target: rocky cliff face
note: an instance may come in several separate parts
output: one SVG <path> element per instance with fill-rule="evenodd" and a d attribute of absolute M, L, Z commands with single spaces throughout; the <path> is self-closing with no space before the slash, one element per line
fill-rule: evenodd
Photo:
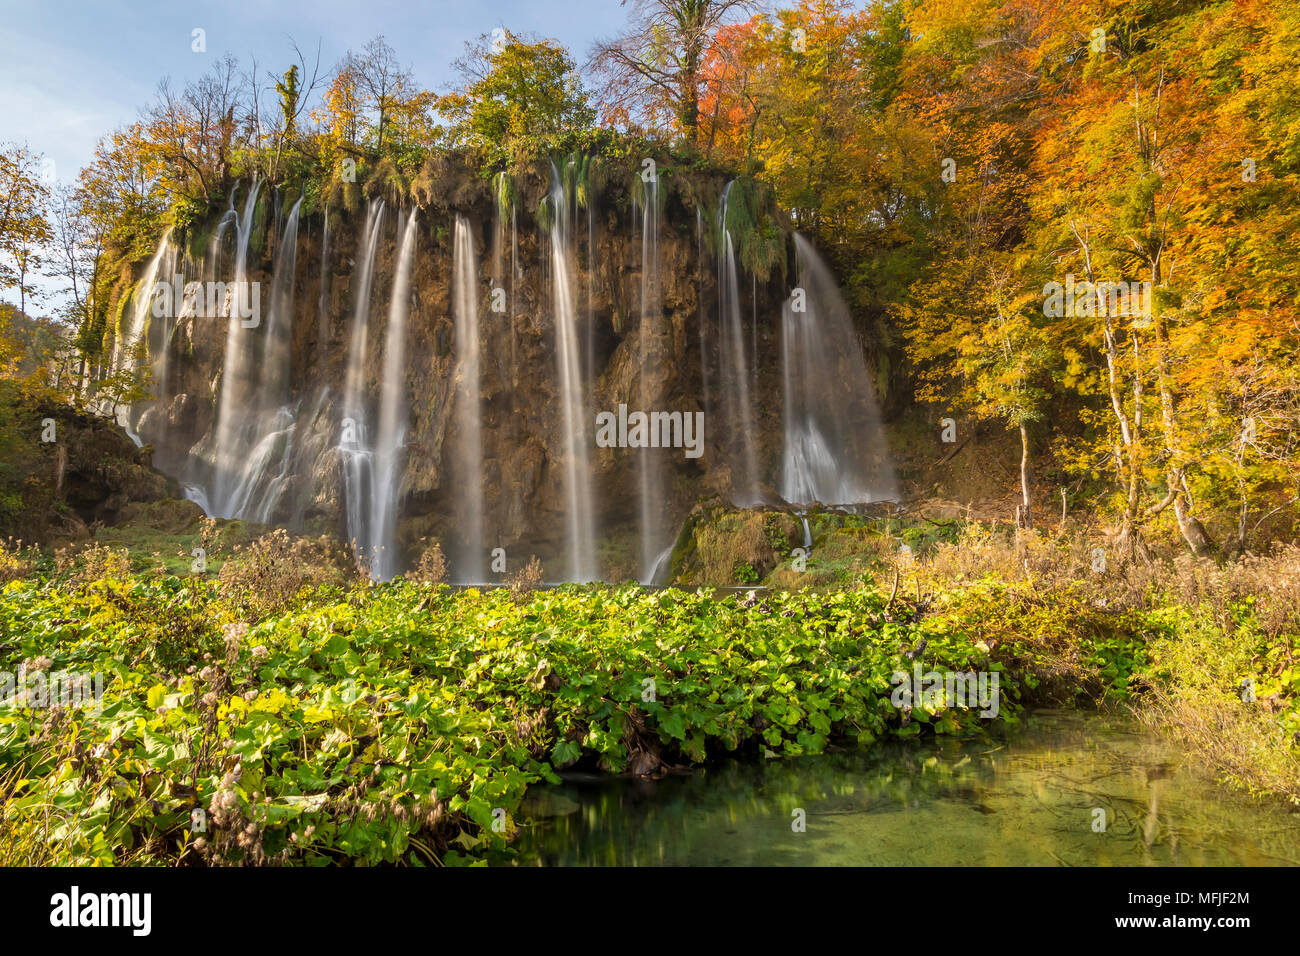
<path fill-rule="evenodd" d="M 455 216 L 469 220 L 475 251 L 479 329 L 484 543 L 504 549 L 513 569 L 533 554 L 558 571 L 565 545 L 567 497 L 563 404 L 557 371 L 555 283 L 550 234 L 537 212 L 552 185 L 550 170 L 540 164 L 515 179 L 513 208 L 499 211 L 491 183 L 449 163 L 415 207 L 418 221 L 402 384 L 409 398 L 395 546 L 408 561 L 423 538 L 437 539 L 450 550 L 463 523 L 452 478 L 460 444 L 452 260 Z M 671 543 L 682 520 L 698 500 L 735 490 L 740 422 L 727 420 L 720 390 L 735 387 L 719 351 L 722 343 L 713 232 L 722 181 L 699 175 L 662 175 L 657 220 L 657 309 L 643 322 L 641 302 L 646 260 L 634 169 L 593 173 L 589 211 L 575 203 L 571 257 L 580 362 L 588 384 L 586 436 L 601 575 L 612 578 L 637 576 L 637 523 L 645 521 L 640 455 L 653 454 L 659 482 L 654 507 Z M 365 211 L 305 206 L 298 230 L 291 302 L 289 396 L 295 419 L 269 521 L 347 537 L 344 477 L 339 454 L 340 397 L 344 387 L 363 256 Z M 184 316 L 150 323 L 150 352 L 164 372 L 156 386 L 157 403 L 139 410 L 138 432 L 155 447 L 155 464 L 182 481 L 201 485 L 209 474 L 227 342 L 227 318 Z M 775 498 L 781 460 L 782 371 L 779 364 L 781 303 L 789 293 L 781 262 L 763 282 L 746 273 L 739 284 L 744 346 L 751 358 L 752 434 L 764 497 Z M 680 449 L 599 448 L 594 441 L 595 413 L 623 404 L 634 409 L 705 413 L 705 454 L 691 459 Z M 398 259 L 398 216 L 383 220 L 374 261 L 370 332 L 361 364 L 366 398 L 377 404 L 384 372 L 385 325 Z M 248 246 L 248 278 L 261 284 L 264 311 L 289 207 L 298 196 L 262 195 Z M 188 234 L 185 280 L 219 278 L 229 274 L 237 233 L 218 230 L 216 217 Z"/>
<path fill-rule="evenodd" d="M 0 487 L 0 539 L 15 538 L 30 543 L 85 539 L 96 525 L 111 525 L 128 517 L 133 505 L 179 495 L 177 484 L 151 466 L 149 450 L 137 447 L 121 428 L 97 416 L 76 409 L 56 399 L 43 397 L 5 396 L 16 426 L 6 453 L 6 471 L 20 477 L 11 493 L 7 483 Z"/>

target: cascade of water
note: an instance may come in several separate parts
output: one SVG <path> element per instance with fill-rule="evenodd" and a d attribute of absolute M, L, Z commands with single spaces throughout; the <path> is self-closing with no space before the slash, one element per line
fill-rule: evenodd
<path fill-rule="evenodd" d="M 707 329 L 708 325 L 705 312 L 704 283 L 704 224 L 702 210 L 697 206 L 696 236 L 697 240 L 697 269 L 696 280 L 697 302 L 697 322 L 699 331 L 701 399 L 707 423 L 712 421 L 712 409 L 710 389 L 709 362 Z"/>
<path fill-rule="evenodd" d="M 372 200 L 368 208 L 362 253 L 359 264 L 360 271 L 358 276 L 344 393 L 344 414 L 359 422 L 366 417 L 362 395 L 365 359 L 369 330 L 370 296 L 376 251 L 385 208 L 384 200 Z"/>
<path fill-rule="evenodd" d="M 758 298 L 757 275 L 751 273 L 751 355 L 752 394 L 756 395 L 760 393 L 759 384 L 758 314 Z"/>
<path fill-rule="evenodd" d="M 246 421 L 246 404 L 255 390 L 255 381 L 249 381 L 248 356 L 249 334 L 256 329 L 246 326 L 243 316 L 249 309 L 249 291 L 247 287 L 247 259 L 257 199 L 261 183 L 260 179 L 253 179 L 242 212 L 236 221 L 237 227 L 234 303 L 228 297 L 225 305 L 229 313 L 213 451 L 211 492 L 209 498 L 219 517 L 232 517 L 228 505 L 243 464 L 240 434 Z"/>
<path fill-rule="evenodd" d="M 871 381 L 847 306 L 830 271 L 810 243 L 796 232 L 795 241 L 799 288 L 804 290 L 804 311 L 795 312 L 792 298 L 783 307 L 784 446 L 781 496 L 790 502 L 847 505 L 897 497 L 896 478 L 885 443 Z"/>
<path fill-rule="evenodd" d="M 575 301 L 571 268 L 570 226 L 571 206 L 557 169 L 552 164 L 552 184 L 549 196 L 551 208 L 551 249 L 557 367 L 563 420 L 566 461 L 567 532 L 569 556 L 569 579 L 580 581 L 593 580 L 596 576 L 593 492 L 584 429 L 587 422 L 586 396 L 579 351 Z"/>
<path fill-rule="evenodd" d="M 397 568 L 396 522 L 402 470 L 400 457 L 403 450 L 408 415 L 406 377 L 406 331 L 411 295 L 410 291 L 417 231 L 417 215 L 413 210 L 399 229 L 401 240 L 391 297 L 384 349 L 384 361 L 377 436 L 372 460 L 373 464 L 369 551 L 373 578 L 380 580 L 390 580 Z"/>
<path fill-rule="evenodd" d="M 596 379 L 595 346 L 596 331 L 595 310 L 596 245 L 595 238 L 595 199 L 589 196 L 587 200 L 587 244 L 585 342 L 585 380 L 594 387 Z"/>
<path fill-rule="evenodd" d="M 199 278 L 203 281 L 214 281 L 219 270 L 221 255 L 223 251 L 223 240 L 231 223 L 237 221 L 238 215 L 234 208 L 234 191 L 230 197 L 230 204 L 218 223 L 216 228 L 207 245 Z"/>
<path fill-rule="evenodd" d="M 228 498 L 219 505 L 227 516 L 266 523 L 270 521 L 291 481 L 296 413 L 289 405 L 290 343 L 292 330 L 293 294 L 296 267 L 300 198 L 292 208 L 276 251 L 270 294 L 260 358 L 256 366 L 256 391 L 244 408 L 245 418 L 237 439 L 241 452 L 236 473 L 237 480 Z"/>
<path fill-rule="evenodd" d="M 323 218 L 321 248 L 320 271 L 320 289 L 317 310 L 318 322 L 317 341 L 320 348 L 325 349 L 329 342 L 329 303 L 330 273 L 328 268 L 330 235 L 329 222 L 329 208 L 326 204 Z"/>
<path fill-rule="evenodd" d="M 508 173 L 503 171 L 497 173 L 494 182 L 494 194 L 497 198 L 494 207 L 492 235 L 492 256 L 491 273 L 492 285 L 505 287 L 504 277 L 503 254 L 505 222 L 503 212 L 505 204 L 504 199 L 509 194 L 507 189 Z"/>
<path fill-rule="evenodd" d="M 659 255 L 658 182 L 642 182 L 641 239 L 641 312 L 638 336 L 640 371 L 638 382 L 640 410 L 648 414 L 659 407 L 661 397 L 658 393 L 659 365 L 662 358 L 662 310 L 659 284 Z M 663 528 L 666 506 L 663 492 L 662 449 L 639 448 L 640 542 L 641 546 L 640 581 L 651 585 L 663 548 Z"/>
<path fill-rule="evenodd" d="M 347 532 L 354 548 L 359 553 L 370 544 L 366 503 L 371 500 L 371 471 L 372 455 L 367 439 L 365 406 L 362 392 L 370 310 L 370 295 L 375 257 L 384 208 L 383 200 L 372 200 L 368 208 L 362 253 L 358 265 L 355 300 L 344 392 L 340 438 L 337 448 L 342 465 Z"/>
<path fill-rule="evenodd" d="M 244 465 L 238 476 L 238 481 L 222 509 L 226 516 L 264 523 L 271 521 L 284 492 L 291 483 L 296 416 L 293 408 L 281 405 L 258 416 L 256 429 L 251 431 L 251 446 L 244 456 Z"/>
<path fill-rule="evenodd" d="M 135 360 L 133 355 L 145 329 L 154 298 L 154 291 L 164 256 L 168 249 L 172 229 L 168 228 L 164 233 L 136 291 L 129 323 L 125 328 L 121 329 L 119 337 L 115 340 L 110 369 L 115 372 L 130 365 Z"/>
<path fill-rule="evenodd" d="M 465 584 L 487 581 L 484 527 L 482 426 L 480 347 L 477 283 L 477 266 L 469 222 L 458 214 L 455 223 L 453 266 L 453 311 L 456 358 L 456 384 L 455 413 L 459 444 L 454 471 L 458 513 L 463 529 L 462 542 L 453 562 L 455 579 Z"/>
<path fill-rule="evenodd" d="M 652 585 L 664 584 L 671 569 L 671 559 L 675 544 L 675 542 L 666 546 L 656 557 L 649 572 L 642 583 Z"/>
<path fill-rule="evenodd" d="M 185 498 L 195 503 L 202 509 L 205 514 L 210 516 L 212 513 L 212 508 L 207 496 L 206 490 L 200 485 L 188 483 L 183 486 L 183 493 Z"/>
<path fill-rule="evenodd" d="M 733 503 L 741 507 L 749 507 L 759 502 L 757 458 L 749 376 L 742 323 L 737 264 L 732 237 L 727 225 L 728 199 L 734 180 L 724 188 L 719 213 L 719 229 L 718 284 L 720 336 L 720 385 L 723 390 L 729 428 L 740 433 L 741 453 L 738 459 L 733 455 L 731 488 Z"/>
<path fill-rule="evenodd" d="M 511 345 L 511 360 L 512 376 L 518 374 L 518 354 L 517 327 L 515 323 L 516 300 L 516 287 L 519 276 L 517 222 L 517 205 L 512 204 L 511 211 L 511 277 L 509 306 Z"/>
<path fill-rule="evenodd" d="M 508 336 L 513 336 L 511 316 L 513 305 L 507 305 L 513 297 L 513 274 L 507 276 L 506 255 L 507 212 L 513 215 L 514 196 L 508 173 L 499 172 L 493 188 L 497 198 L 493 208 L 491 251 L 490 295 L 493 299 L 489 314 L 482 316 L 488 327 L 483 332 L 490 340 L 501 342 Z M 512 388 L 514 371 L 511 359 L 504 348 L 491 353 L 494 359 L 492 366 L 497 392 L 508 391 Z M 497 304 L 498 295 L 507 296 L 505 301 Z"/>
<path fill-rule="evenodd" d="M 158 324 L 147 320 L 147 331 L 142 333 L 148 343 L 148 352 L 152 358 L 151 367 L 153 386 L 152 390 L 153 400 L 149 404 L 158 409 L 160 414 L 165 410 L 168 400 L 168 377 L 170 346 L 170 338 L 174 325 L 174 307 L 167 310 Z M 188 264 L 187 260 L 181 257 L 179 248 L 170 244 L 159 268 L 160 275 L 169 277 L 174 282 L 177 275 L 182 275 L 182 288 L 185 287 L 183 266 Z M 132 410 L 132 417 L 139 421 L 139 414 L 147 406 L 143 404 Z"/>
<path fill-rule="evenodd" d="M 277 250 L 273 273 L 268 315 L 265 327 L 259 378 L 260 393 L 258 397 L 260 408 L 281 405 L 288 398 L 294 283 L 296 268 L 299 211 L 303 200 L 301 196 L 291 209 Z"/>

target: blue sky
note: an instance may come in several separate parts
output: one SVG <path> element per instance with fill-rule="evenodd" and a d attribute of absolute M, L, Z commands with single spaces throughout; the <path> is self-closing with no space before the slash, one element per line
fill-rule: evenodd
<path fill-rule="evenodd" d="M 349 48 L 358 49 L 370 38 L 381 33 L 424 87 L 439 90 L 454 76 L 449 64 L 463 53 L 465 42 L 498 26 L 560 40 L 581 64 L 593 40 L 620 32 L 629 11 L 615 0 L 426 0 L 320 0 L 187 2 L 100 0 L 66 3 L 55 0 L 0 0 L 0 141 L 24 142 L 53 161 L 56 178 L 71 182 L 90 157 L 99 138 L 134 119 L 152 99 L 159 80 L 168 75 L 178 87 L 198 76 L 228 51 L 244 65 L 255 55 L 261 70 L 282 73 L 292 61 L 291 36 L 311 62 L 320 41 L 322 69 L 329 69 Z M 206 30 L 206 54 L 191 51 L 193 29 Z"/>

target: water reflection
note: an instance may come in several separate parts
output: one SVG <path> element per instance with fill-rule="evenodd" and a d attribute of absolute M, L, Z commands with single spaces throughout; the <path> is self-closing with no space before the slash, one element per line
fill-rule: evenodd
<path fill-rule="evenodd" d="M 531 791 L 522 815 L 527 823 L 518 841 L 520 865 L 1300 865 L 1300 816 L 1226 789 L 1194 767 L 1166 742 L 1120 719 L 1044 710 L 1004 741 L 892 741 L 867 753 L 728 764 L 692 775 L 653 782 L 618 779 L 575 781 Z M 806 810 L 806 833 L 791 832 L 793 809 Z"/>

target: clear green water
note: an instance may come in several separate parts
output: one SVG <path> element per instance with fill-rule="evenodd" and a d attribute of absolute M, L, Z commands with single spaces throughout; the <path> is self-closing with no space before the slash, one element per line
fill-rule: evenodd
<path fill-rule="evenodd" d="M 1300 865 L 1300 814 L 1232 792 L 1198 770 L 1165 740 L 1119 719 L 1046 710 L 1033 715 L 1004 741 L 913 740 L 886 743 L 866 753 L 738 763 L 654 782 L 618 778 L 566 783 L 530 791 L 518 844 L 523 865 Z M 806 811 L 806 832 L 792 831 L 795 808 Z M 1095 807 L 1106 811 L 1106 832 L 1094 832 Z"/>

